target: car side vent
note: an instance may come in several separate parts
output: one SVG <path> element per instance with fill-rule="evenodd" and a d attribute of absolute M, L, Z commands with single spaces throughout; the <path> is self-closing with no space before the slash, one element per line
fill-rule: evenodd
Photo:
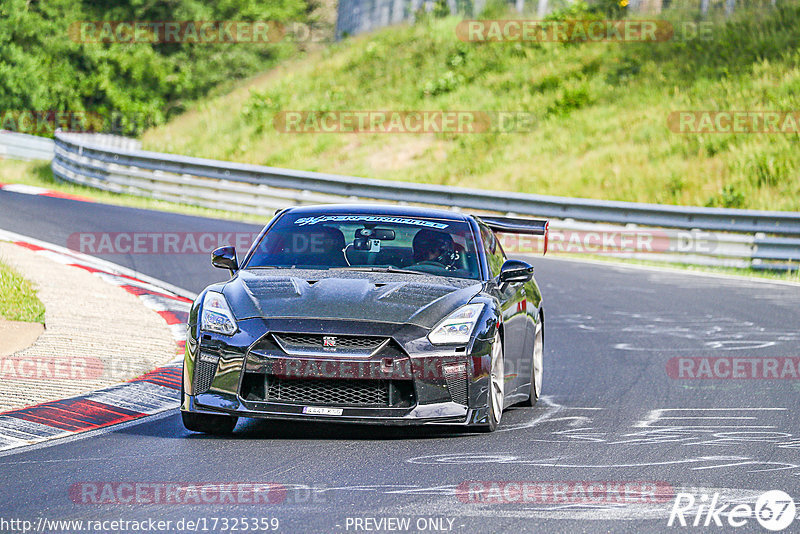
<path fill-rule="evenodd" d="M 214 355 L 205 353 L 201 353 L 198 359 L 197 358 L 194 375 L 194 381 L 195 393 L 203 393 L 209 390 L 216 373 L 217 367 L 218 357 Z"/>
<path fill-rule="evenodd" d="M 468 405 L 467 384 L 467 378 L 466 365 L 462 363 L 456 363 L 454 364 L 443 364 L 442 368 L 445 379 L 452 401 L 464 405 Z"/>

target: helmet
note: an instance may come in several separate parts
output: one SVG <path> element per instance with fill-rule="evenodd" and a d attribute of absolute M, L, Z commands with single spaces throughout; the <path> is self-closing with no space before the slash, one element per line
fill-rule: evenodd
<path fill-rule="evenodd" d="M 425 261 L 431 261 L 439 263 L 445 266 L 451 266 L 457 257 L 455 249 L 455 245 L 451 235 L 449 233 L 428 229 L 422 229 L 414 236 L 412 244 L 413 248 L 414 261 L 417 263 Z"/>

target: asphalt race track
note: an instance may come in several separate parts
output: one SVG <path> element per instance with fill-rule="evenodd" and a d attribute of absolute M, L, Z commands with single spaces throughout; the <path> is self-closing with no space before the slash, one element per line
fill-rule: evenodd
<path fill-rule="evenodd" d="M 500 429 L 492 434 L 460 433 L 457 428 L 391 428 L 242 421 L 231 439 L 187 433 L 175 411 L 111 431 L 0 456 L 0 509 L 4 518 L 100 520 L 203 520 L 211 533 L 213 518 L 276 518 L 284 532 L 357 532 L 385 530 L 477 532 L 665 532 L 677 492 L 688 493 L 707 508 L 715 493 L 719 504 L 753 503 L 766 490 L 781 490 L 800 501 L 800 420 L 794 412 L 800 396 L 800 378 L 788 368 L 800 355 L 800 286 L 535 258 L 536 276 L 543 289 L 546 317 L 544 397 L 535 408 L 512 408 L 505 412 Z M 6 192 L 0 192 L 0 228 L 64 246 L 74 232 L 257 232 L 257 226 Z M 79 496 L 86 483 L 274 483 L 280 490 L 272 503 L 92 504 Z M 194 292 L 226 273 L 212 268 L 206 254 L 106 254 L 101 257 Z M 707 518 L 701 513 L 698 527 L 678 530 L 722 532 L 732 527 L 702 526 Z M 751 378 L 690 379 L 686 376 L 721 376 L 725 372 Z M 765 531 L 752 516 L 740 531 Z M 767 361 L 776 362 L 779 380 L 763 372 Z M 685 516 L 690 525 L 698 509 L 695 505 Z M 515 482 L 529 482 L 526 495 Z M 800 519 L 785 531 L 800 531 Z"/>

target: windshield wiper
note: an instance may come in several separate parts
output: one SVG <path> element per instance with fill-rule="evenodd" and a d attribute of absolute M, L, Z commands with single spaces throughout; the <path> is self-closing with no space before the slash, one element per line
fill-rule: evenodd
<path fill-rule="evenodd" d="M 348 266 L 346 267 L 331 267 L 327 270 L 348 270 L 362 272 L 384 272 L 388 273 L 411 274 L 419 275 L 422 274 L 426 274 L 419 271 L 410 270 L 393 267 L 360 266 Z"/>

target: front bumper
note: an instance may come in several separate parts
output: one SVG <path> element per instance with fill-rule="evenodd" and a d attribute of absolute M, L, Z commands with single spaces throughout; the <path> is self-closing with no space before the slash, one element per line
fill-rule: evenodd
<path fill-rule="evenodd" d="M 427 339 L 427 331 L 415 326 L 380 323 L 358 323 L 328 320 L 248 319 L 239 322 L 240 331 L 231 337 L 199 332 L 190 325 L 184 365 L 184 394 L 181 405 L 182 411 L 258 418 L 398 425 L 419 424 L 480 425 L 486 423 L 486 398 L 489 381 L 490 340 L 475 339 L 466 347 L 439 347 L 431 345 Z M 381 337 L 390 340 L 373 354 L 354 356 L 340 353 L 304 355 L 288 354 L 272 335 L 276 331 L 321 335 Z M 271 379 L 287 384 L 294 380 L 305 380 L 314 385 L 342 384 L 346 386 L 354 381 L 366 385 L 381 384 L 388 390 L 388 401 L 381 405 L 350 404 L 340 396 L 332 400 L 274 398 Z M 304 413 L 309 408 L 333 408 L 327 413 Z"/>
<path fill-rule="evenodd" d="M 342 415 L 318 415 L 302 413 L 302 409 L 306 406 L 295 404 L 264 403 L 253 409 L 232 398 L 215 394 L 206 393 L 194 396 L 186 395 L 183 411 L 198 413 L 218 414 L 222 413 L 241 417 L 306 421 L 392 425 L 436 424 L 453 425 L 466 425 L 480 422 L 477 411 L 456 403 L 448 402 L 417 406 L 411 409 L 399 409 L 393 408 L 383 409 L 339 406 L 342 410 Z"/>

